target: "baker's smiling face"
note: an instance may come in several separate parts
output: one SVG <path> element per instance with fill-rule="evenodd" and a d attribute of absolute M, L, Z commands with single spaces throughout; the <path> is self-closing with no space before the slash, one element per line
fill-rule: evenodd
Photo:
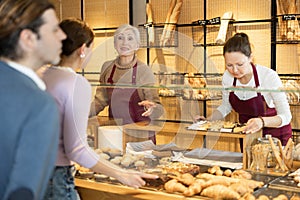
<path fill-rule="evenodd" d="M 135 52 L 138 48 L 139 47 L 138 42 L 132 30 L 128 29 L 129 30 L 125 30 L 117 35 L 114 42 L 116 51 L 117 51 L 120 56 L 125 56 L 134 54 Z"/>

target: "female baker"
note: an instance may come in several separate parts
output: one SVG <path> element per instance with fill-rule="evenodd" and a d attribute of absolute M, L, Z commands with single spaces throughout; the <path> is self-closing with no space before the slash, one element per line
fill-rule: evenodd
<path fill-rule="evenodd" d="M 230 87 L 261 88 L 271 90 L 260 92 L 245 90 L 230 91 L 224 90 L 223 95 L 222 104 L 218 107 L 208 119 L 213 120 L 223 119 L 226 115 L 230 113 L 233 108 L 239 115 L 239 123 L 246 123 L 246 126 L 244 130 L 245 133 L 252 133 L 263 129 L 263 136 L 269 134 L 279 139 L 284 146 L 292 135 L 292 131 L 290 123 L 292 117 L 291 116 L 290 108 L 286 96 L 284 92 L 270 92 L 282 87 L 282 83 L 277 73 L 272 69 L 252 63 L 252 54 L 251 47 L 248 36 L 244 33 L 237 33 L 225 43 L 223 50 L 223 55 L 225 60 L 226 70 L 223 77 L 222 83 L 224 87 Z M 203 117 L 196 116 L 196 119 Z"/>
<path fill-rule="evenodd" d="M 107 106 L 109 106 L 109 116 L 115 119 L 115 121 L 122 120 L 121 124 L 126 124 L 144 121 L 150 122 L 153 119 L 159 118 L 163 113 L 163 108 L 160 103 L 157 90 L 145 87 L 124 88 L 114 87 L 116 88 L 99 86 L 96 90 L 95 96 L 92 105 L 91 116 L 97 114 Z M 123 86 L 125 85 L 148 86 L 154 85 L 156 81 L 153 72 L 148 66 L 137 59 L 136 51 L 138 50 L 140 41 L 140 35 L 137 28 L 127 24 L 126 24 L 119 27 L 114 34 L 114 46 L 118 54 L 118 58 L 104 63 L 101 69 L 100 84 L 107 84 Z M 153 141 L 156 139 L 151 136 Z"/>

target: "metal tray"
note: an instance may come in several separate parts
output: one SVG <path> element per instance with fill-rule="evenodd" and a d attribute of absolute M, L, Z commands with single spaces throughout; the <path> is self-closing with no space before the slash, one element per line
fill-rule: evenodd
<path fill-rule="evenodd" d="M 261 195 L 265 195 L 269 197 L 269 199 L 272 199 L 282 194 L 283 194 L 289 198 L 287 199 L 291 199 L 291 197 L 296 196 L 300 196 L 300 193 L 295 192 L 291 191 L 285 191 L 276 189 L 268 188 L 261 188 L 253 192 L 253 195 L 257 198 Z"/>
<path fill-rule="evenodd" d="M 289 191 L 298 192 L 300 193 L 300 187 L 298 187 L 296 182 L 293 179 L 293 177 L 286 175 L 287 176 L 280 177 L 276 179 L 271 182 L 270 181 L 269 188 L 271 188 L 281 190 Z"/>

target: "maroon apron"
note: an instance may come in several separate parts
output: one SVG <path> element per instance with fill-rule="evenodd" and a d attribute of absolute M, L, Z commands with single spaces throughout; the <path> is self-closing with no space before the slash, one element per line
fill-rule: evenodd
<path fill-rule="evenodd" d="M 261 116 L 262 117 L 273 116 L 277 115 L 276 109 L 274 108 L 269 108 L 264 98 L 259 91 L 257 94 L 257 96 L 247 100 L 241 100 L 235 95 L 233 91 L 231 91 L 229 97 L 229 101 L 233 108 L 238 114 L 239 112 L 239 122 L 242 123 L 246 123 L 249 119 L 254 118 Z M 282 143 L 282 145 L 286 145 L 288 139 L 292 137 L 292 129 L 290 124 L 289 124 L 279 128 L 270 128 L 264 127 L 263 130 L 263 136 L 269 134 L 279 139 Z M 260 86 L 259 82 L 256 67 L 251 62 L 256 87 Z M 233 85 L 234 86 L 236 86 L 236 78 L 234 78 Z"/>
<path fill-rule="evenodd" d="M 145 121 L 150 123 L 151 119 L 148 117 L 141 116 L 145 111 L 143 106 L 139 106 L 138 104 L 141 100 L 138 93 L 138 90 L 134 88 L 107 88 L 108 99 L 109 109 L 109 117 L 116 119 L 121 119 L 123 125 L 133 123 Z M 136 85 L 137 63 L 133 66 L 132 79 L 132 85 Z M 111 72 L 110 76 L 107 83 L 114 84 L 113 79 L 114 74 L 116 69 L 116 65 L 114 65 Z M 155 132 L 149 132 L 149 139 L 156 143 Z"/>

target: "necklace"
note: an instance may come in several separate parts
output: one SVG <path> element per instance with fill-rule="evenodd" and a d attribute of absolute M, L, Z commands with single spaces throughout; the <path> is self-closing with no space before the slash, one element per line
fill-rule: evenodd
<path fill-rule="evenodd" d="M 117 68 L 122 69 L 129 69 L 133 67 L 137 61 L 137 57 L 135 55 L 133 59 L 133 60 L 129 63 L 125 65 L 118 64 L 120 63 L 120 57 L 119 57 L 115 60 L 115 64 Z"/>

